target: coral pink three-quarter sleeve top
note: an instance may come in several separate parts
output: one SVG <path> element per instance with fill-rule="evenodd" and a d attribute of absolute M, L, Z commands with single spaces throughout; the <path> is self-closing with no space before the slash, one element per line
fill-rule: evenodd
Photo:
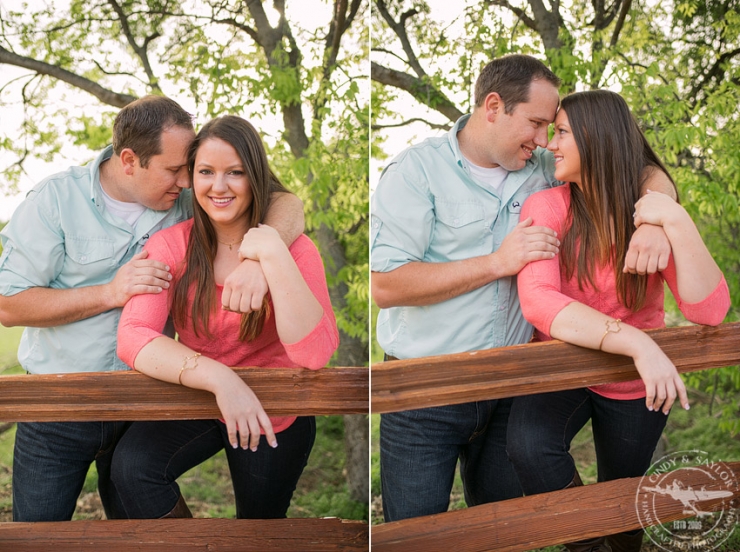
<path fill-rule="evenodd" d="M 645 304 L 639 311 L 632 311 L 618 301 L 614 267 L 597 267 L 595 275 L 596 290 L 587 284 L 580 291 L 576 275 L 568 281 L 560 265 L 560 259 L 557 255 L 554 259 L 533 262 L 526 265 L 518 275 L 518 291 L 523 312 L 526 319 L 535 326 L 539 341 L 552 339 L 549 333 L 552 322 L 558 313 L 570 303 L 576 301 L 640 329 L 664 328 L 664 293 L 663 280 L 667 283 L 677 301 L 678 307 L 687 319 L 695 323 L 713 325 L 721 323 L 730 306 L 729 291 L 724 276 L 715 289 L 703 301 L 693 304 L 682 301 L 678 293 L 676 270 L 672 255 L 665 271 L 649 276 Z M 520 220 L 533 217 L 533 225 L 548 226 L 563 237 L 570 200 L 570 184 L 535 193 L 523 204 Z M 644 384 L 640 380 L 594 386 L 589 388 L 605 397 L 623 400 L 643 398 L 645 394 Z"/>
<path fill-rule="evenodd" d="M 205 356 L 231 367 L 304 367 L 317 370 L 327 363 L 338 345 L 338 330 L 329 297 L 323 264 L 315 245 L 307 236 L 302 235 L 288 248 L 308 286 L 323 308 L 323 316 L 314 329 L 299 342 L 287 344 L 280 341 L 275 324 L 274 307 L 270 301 L 271 315 L 265 319 L 263 332 L 252 342 L 238 340 L 241 315 L 220 309 L 223 286 L 217 285 L 217 308 L 209 320 L 210 338 L 201 331 L 196 335 L 189 315 L 185 326 L 175 326 L 180 342 Z M 132 368 L 138 354 L 145 345 L 162 334 L 169 315 L 170 301 L 168 289 L 160 293 L 136 295 L 124 307 L 118 331 L 118 356 Z M 149 253 L 148 258 L 158 260 L 170 266 L 173 274 L 179 273 L 183 264 L 193 221 L 189 220 L 152 235 L 145 248 Z M 271 419 L 275 433 L 287 429 L 296 417 L 280 417 Z M 192 300 L 195 291 L 191 289 L 188 299 Z"/>

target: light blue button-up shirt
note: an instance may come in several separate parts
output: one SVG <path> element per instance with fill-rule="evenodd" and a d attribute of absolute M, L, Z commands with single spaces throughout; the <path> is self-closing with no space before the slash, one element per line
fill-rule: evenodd
<path fill-rule="evenodd" d="M 473 178 L 459 148 L 457 134 L 469 119 L 467 114 L 459 120 L 446 136 L 428 139 L 405 150 L 385 168 L 371 202 L 371 270 L 377 272 L 389 272 L 409 262 L 439 263 L 460 260 L 492 253 L 498 249 L 506 235 L 518 224 L 521 207 L 527 196 L 555 184 L 553 154 L 539 147 L 523 169 L 509 173 L 498 192 Z M 532 326 L 523 318 L 516 290 L 516 277 L 506 277 L 494 281 L 476 290 L 437 304 L 421 307 L 395 307 L 381 310 L 378 317 L 376 338 L 386 353 L 401 359 L 477 350 L 526 343 L 532 337 Z"/>
<path fill-rule="evenodd" d="M 112 280 L 119 268 L 139 252 L 150 235 L 159 230 L 189 218 L 192 213 L 190 193 L 182 193 L 170 211 L 147 210 L 141 215 L 135 231 L 128 223 L 106 211 L 99 179 L 99 165 L 113 154 L 110 146 L 85 167 L 74 167 L 45 179 L 32 189 L 0 234 L 4 251 L 0 259 L 0 295 L 11 296 L 33 287 L 45 287 L 63 289 L 106 284 Z M 121 310 L 117 308 L 77 322 L 48 328 L 25 328 L 17 353 L 20 364 L 30 373 L 60 373 L 123 370 L 129 368 L 116 356 L 116 336 Z"/>

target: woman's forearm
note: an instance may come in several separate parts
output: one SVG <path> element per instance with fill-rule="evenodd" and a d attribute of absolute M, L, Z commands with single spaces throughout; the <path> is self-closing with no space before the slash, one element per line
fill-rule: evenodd
<path fill-rule="evenodd" d="M 268 255 L 264 255 L 260 260 L 269 288 L 274 308 L 277 331 L 281 342 L 289 344 L 296 343 L 308 335 L 317 325 L 321 320 L 324 313 L 323 308 L 312 292 L 287 248 L 277 248 Z"/>
<path fill-rule="evenodd" d="M 238 377 L 230 368 L 217 361 L 198 354 L 188 347 L 166 336 L 162 336 L 151 341 L 140 350 L 134 362 L 134 368 L 138 371 L 156 379 L 208 391 L 216 394 L 218 387 L 228 381 Z"/>
<path fill-rule="evenodd" d="M 572 302 L 562 309 L 553 319 L 550 330 L 550 335 L 554 338 L 583 347 L 633 357 L 645 343 L 646 339 L 652 341 L 643 331 L 621 322 L 617 323 L 613 318 L 579 302 Z"/>
<path fill-rule="evenodd" d="M 682 300 L 689 303 L 697 303 L 703 300 L 713 292 L 722 278 L 722 272 L 706 247 L 693 221 L 685 211 L 681 209 L 682 215 L 671 219 L 664 224 L 664 229 L 671 244 L 676 271 L 678 293 Z"/>
<path fill-rule="evenodd" d="M 641 330 L 618 321 L 583 304 L 575 302 L 565 307 L 555 318 L 551 326 L 551 335 L 566 342 L 610 353 L 630 356 L 645 386 L 646 406 L 649 410 L 660 410 L 667 415 L 676 398 L 685 409 L 690 408 L 685 387 L 674 365 L 653 340 Z"/>

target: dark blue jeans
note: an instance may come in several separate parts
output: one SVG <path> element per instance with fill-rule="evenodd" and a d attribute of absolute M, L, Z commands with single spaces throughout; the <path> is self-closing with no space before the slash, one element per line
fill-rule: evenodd
<path fill-rule="evenodd" d="M 522 491 L 505 451 L 506 428 L 512 399 L 502 399 L 414 410 L 381 415 L 380 436 L 380 455 L 383 508 L 385 520 L 391 521 L 443 512 L 447 510 L 457 462 L 459 458 L 466 502 L 469 506 L 521 496 Z"/>
<path fill-rule="evenodd" d="M 525 493 L 529 495 L 562 489 L 571 482 L 576 471 L 576 466 L 569 452 L 571 441 L 581 428 L 591 419 L 597 462 L 599 482 L 644 475 L 650 465 L 652 456 L 668 417 L 660 412 L 649 412 L 645 405 L 645 399 L 617 400 L 606 398 L 585 388 L 580 389 L 518 397 L 514 401 L 509 421 L 507 449 Z"/>
<path fill-rule="evenodd" d="M 110 479 L 111 462 L 114 448 L 128 426 L 128 422 L 28 422 L 17 424 L 13 465 L 13 521 L 62 521 L 71 519 L 90 464 L 95 461 L 98 474 L 98 488 L 107 518 L 121 517 L 121 507 Z"/>
<path fill-rule="evenodd" d="M 263 434 L 256 452 L 239 448 L 233 449 L 229 442 L 225 424 L 217 420 L 190 420 L 180 421 L 134 422 L 117 447 L 113 462 L 112 478 L 119 492 L 126 516 L 133 519 L 160 518 L 172 510 L 181 495 L 176 479 L 183 474 L 225 448 L 235 494 L 237 518 L 258 519 L 284 518 L 292 496 L 315 441 L 315 417 L 299 417 L 289 428 L 277 434 L 278 448 L 271 449 Z"/>

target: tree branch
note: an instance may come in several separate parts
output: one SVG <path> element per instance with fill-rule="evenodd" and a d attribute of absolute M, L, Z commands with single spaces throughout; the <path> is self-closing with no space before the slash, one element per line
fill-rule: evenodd
<path fill-rule="evenodd" d="M 144 70 L 149 80 L 149 86 L 156 91 L 161 91 L 157 78 L 154 73 L 149 60 L 147 49 L 151 41 L 159 37 L 160 33 L 156 32 L 146 37 L 142 46 L 138 45 L 132 33 L 129 25 L 127 16 L 116 0 L 107 0 L 109 4 L 116 14 L 123 33 L 132 49 L 141 62 Z"/>
<path fill-rule="evenodd" d="M 384 48 L 372 48 L 371 52 L 376 52 L 385 54 L 394 57 L 405 64 L 407 64 L 406 60 L 405 60 L 400 56 L 396 53 L 390 50 L 388 50 Z"/>
<path fill-rule="evenodd" d="M 693 107 L 698 101 L 698 93 L 703 90 L 711 79 L 721 80 L 725 73 L 723 66 L 726 62 L 736 56 L 740 55 L 740 48 L 735 48 L 737 49 L 721 54 L 710 69 L 706 72 L 701 81 L 697 82 L 691 90 L 685 97 L 690 98 L 691 104 Z"/>
<path fill-rule="evenodd" d="M 610 48 L 614 48 L 617 44 L 618 38 L 622 30 L 623 26 L 632 4 L 632 0 L 624 0 L 622 4 L 620 12 L 614 29 L 609 44 Z"/>
<path fill-rule="evenodd" d="M 246 0 L 247 8 L 253 19 L 256 27 L 256 34 L 253 38 L 263 49 L 267 56 L 268 63 L 273 65 L 275 62 L 272 55 L 282 37 L 279 31 L 271 26 L 263 8 L 261 0 Z"/>
<path fill-rule="evenodd" d="M 525 11 L 520 8 L 512 6 L 507 0 L 486 0 L 486 4 L 490 6 L 492 5 L 505 8 L 509 10 L 521 21 L 529 28 L 539 33 L 536 21 L 530 18 Z"/>
<path fill-rule="evenodd" d="M 135 100 L 135 96 L 117 93 L 102 87 L 97 83 L 60 67 L 30 58 L 15 54 L 0 46 L 0 64 L 7 64 L 28 69 L 42 75 L 50 76 L 82 90 L 94 96 L 104 103 L 116 107 L 122 107 Z"/>
<path fill-rule="evenodd" d="M 431 128 L 439 130 L 449 130 L 451 127 L 451 125 L 440 124 L 434 123 L 423 118 L 412 118 L 402 122 L 393 124 L 375 124 L 371 125 L 371 130 L 379 130 L 389 128 L 396 128 L 406 126 L 413 123 L 418 122 L 423 123 L 427 125 Z"/>
<path fill-rule="evenodd" d="M 247 8 L 253 19 L 256 29 L 256 43 L 264 50 L 270 69 L 275 70 L 285 67 L 283 63 L 273 55 L 283 36 L 289 36 L 293 51 L 289 52 L 288 66 L 296 71 L 300 71 L 300 51 L 292 38 L 288 24 L 284 17 L 284 5 L 277 0 L 273 3 L 281 14 L 281 26 L 277 29 L 272 28 L 269 23 L 260 0 L 246 0 Z M 309 145 L 309 141 L 305 128 L 305 123 L 300 102 L 280 102 L 285 130 L 285 136 L 292 153 L 297 159 L 304 157 Z"/>
<path fill-rule="evenodd" d="M 418 77 L 424 77 L 427 75 L 418 60 L 418 58 L 411 45 L 408 36 L 405 25 L 408 19 L 420 13 L 414 9 L 404 12 L 400 17 L 399 22 L 395 21 L 386 6 L 385 0 L 375 0 L 378 10 L 389 26 L 400 40 L 403 49 L 406 54 L 408 64 Z"/>
<path fill-rule="evenodd" d="M 387 68 L 374 62 L 371 62 L 371 79 L 385 85 L 396 87 L 409 93 L 419 102 L 437 111 L 447 117 L 452 123 L 464 114 L 442 93 L 442 92 L 423 80 L 402 72 Z"/>
<path fill-rule="evenodd" d="M 323 88 L 328 87 L 332 75 L 336 66 L 336 62 L 340 47 L 341 39 L 344 34 L 349 28 L 356 15 L 362 0 L 352 0 L 351 7 L 346 0 L 336 0 L 334 4 L 334 12 L 325 41 L 325 47 L 323 59 L 322 76 L 322 82 L 320 86 Z M 322 111 L 322 107 L 326 105 L 328 99 L 326 95 L 322 94 L 317 94 L 313 107 L 314 118 L 316 119 Z"/>

